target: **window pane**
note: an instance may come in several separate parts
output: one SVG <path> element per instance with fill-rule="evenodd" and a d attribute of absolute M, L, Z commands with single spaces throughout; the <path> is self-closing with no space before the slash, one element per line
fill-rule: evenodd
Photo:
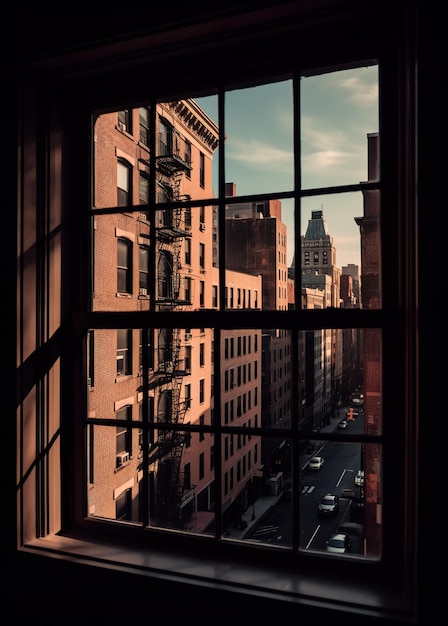
<path fill-rule="evenodd" d="M 299 372 L 298 399 L 300 404 L 299 425 L 301 431 L 317 432 L 324 428 L 338 434 L 373 435 L 380 435 L 382 431 L 382 332 L 378 329 L 322 329 L 300 332 L 298 342 Z"/>
<path fill-rule="evenodd" d="M 260 308 L 264 310 L 286 310 L 293 305 L 293 295 L 288 283 L 288 262 L 293 256 L 294 248 L 288 249 L 289 237 L 288 228 L 282 215 L 282 201 L 274 199 L 254 202 L 242 202 L 226 206 L 226 270 L 226 286 L 230 296 L 225 308 L 232 309 Z M 229 189 L 227 195 L 236 195 L 235 185 L 228 185 Z M 293 225 L 293 219 L 290 211 L 286 211 L 285 215 Z M 291 201 L 286 201 L 286 207 L 291 206 Z"/>
<path fill-rule="evenodd" d="M 88 514 L 91 516 L 137 523 L 140 517 L 139 508 L 139 484 L 135 479 L 139 453 L 139 434 L 137 429 L 124 429 L 120 426 L 120 434 L 117 433 L 117 427 L 101 426 L 94 425 L 89 431 L 88 446 L 89 477 L 88 490 Z M 116 439 L 120 437 L 120 445 Z"/>
<path fill-rule="evenodd" d="M 294 188 L 293 113 L 292 80 L 227 92 L 225 100 L 225 131 L 226 135 L 225 154 L 226 181 L 232 181 L 237 185 L 238 195 L 271 193 L 281 191 L 289 191 Z"/>
<path fill-rule="evenodd" d="M 368 173 L 366 138 L 369 134 L 378 132 L 378 66 L 373 66 L 322 74 L 317 76 L 303 77 L 300 84 L 301 108 L 301 147 L 302 153 L 301 164 L 302 186 L 305 189 L 336 186 L 358 183 L 372 178 Z M 378 167 L 376 167 L 376 179 L 378 179 Z"/>
<path fill-rule="evenodd" d="M 156 211 L 155 218 L 156 249 L 152 251 L 150 235 L 152 222 L 146 213 L 137 212 L 95 216 L 95 227 L 92 234 L 94 238 L 94 279 L 92 307 L 95 311 L 129 311 L 147 310 L 155 305 L 160 310 L 181 310 L 186 306 L 196 309 L 201 307 L 209 309 L 219 307 L 219 275 L 217 267 L 218 247 L 218 227 L 215 207 L 207 205 L 198 207 L 179 207 Z M 117 255 L 113 256 L 112 245 L 116 245 Z M 152 292 L 156 295 L 154 301 L 149 300 Z M 258 301 L 258 296 L 254 293 L 253 302 Z M 151 270 L 154 261 L 156 271 Z"/>
<path fill-rule="evenodd" d="M 371 190 L 364 193 L 336 194 L 302 199 L 302 231 L 301 246 L 302 292 L 304 296 L 302 303 L 303 308 L 326 308 L 330 306 L 340 308 L 356 308 L 377 309 L 381 307 L 381 288 L 379 194 L 378 190 Z M 307 296 L 307 289 L 319 289 L 324 295 L 321 304 L 316 301 L 314 306 Z M 296 273 L 298 266 L 296 258 L 294 264 Z"/>
<path fill-rule="evenodd" d="M 195 100 L 190 99 L 173 102 L 162 102 L 157 105 L 156 118 L 157 129 L 156 140 L 156 159 L 157 175 L 156 202 L 168 202 L 182 200 L 192 200 L 209 199 L 214 197 L 213 184 L 213 168 L 218 166 L 214 156 L 219 137 L 217 124 L 197 104 Z"/>
<path fill-rule="evenodd" d="M 197 433 L 178 430 L 159 430 L 154 433 L 153 440 L 149 443 L 148 460 L 148 494 L 146 518 L 150 526 L 202 534 L 213 534 L 215 516 L 214 509 L 214 472 L 211 462 L 213 451 L 213 437 L 209 434 L 201 440 Z"/>
<path fill-rule="evenodd" d="M 310 446 L 306 446 L 301 456 L 301 469 L 299 478 L 298 493 L 300 500 L 300 547 L 305 550 L 315 550 L 341 554 L 343 547 L 348 554 L 355 554 L 379 558 L 382 552 L 382 467 L 381 446 L 377 445 L 345 442 L 315 441 Z M 338 537 L 328 545 L 327 541 L 336 534 L 348 535 L 344 537 Z"/>

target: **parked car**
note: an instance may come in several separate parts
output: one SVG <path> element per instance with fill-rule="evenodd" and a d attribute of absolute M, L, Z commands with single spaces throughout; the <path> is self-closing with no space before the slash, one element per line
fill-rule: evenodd
<path fill-rule="evenodd" d="M 362 470 L 358 470 L 354 478 L 355 485 L 360 486 L 360 487 L 364 485 L 364 471 Z"/>
<path fill-rule="evenodd" d="M 319 456 L 314 456 L 309 460 L 308 464 L 308 468 L 312 470 L 320 470 L 321 468 L 324 464 L 324 458 Z"/>
<path fill-rule="evenodd" d="M 333 533 L 326 543 L 327 551 L 335 553 L 345 553 L 350 551 L 351 543 L 350 538 L 347 534 L 343 533 Z"/>
<path fill-rule="evenodd" d="M 337 427 L 340 429 L 344 429 L 348 427 L 348 421 L 344 419 L 339 422 Z"/>
<path fill-rule="evenodd" d="M 327 494 L 319 501 L 318 508 L 318 513 L 325 516 L 334 515 L 338 512 L 339 506 L 339 499 L 337 495 L 331 494 Z"/>

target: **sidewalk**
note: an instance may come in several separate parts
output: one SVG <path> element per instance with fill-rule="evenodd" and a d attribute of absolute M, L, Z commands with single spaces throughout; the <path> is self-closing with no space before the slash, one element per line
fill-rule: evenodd
<path fill-rule="evenodd" d="M 230 527 L 226 532 L 226 536 L 235 539 L 244 539 L 250 532 L 254 525 L 258 524 L 263 517 L 278 501 L 282 496 L 283 490 L 278 495 L 262 495 L 255 501 L 254 505 L 250 505 L 242 515 L 243 526 L 248 525 L 244 528 Z M 338 422 L 342 419 L 346 409 L 344 408 L 339 410 L 337 415 L 331 419 L 330 424 L 321 428 L 319 432 L 332 432 L 336 429 Z M 313 452 L 307 453 L 303 452 L 300 456 L 300 466 L 302 469 L 312 456 L 317 455 L 320 448 L 319 445 Z"/>
<path fill-rule="evenodd" d="M 244 528 L 232 527 L 226 530 L 226 536 L 233 539 L 244 539 L 251 530 L 254 525 L 258 524 L 264 515 L 268 512 L 270 508 L 274 506 L 282 496 L 283 491 L 274 496 L 270 495 L 262 495 L 255 501 L 254 505 L 250 505 L 242 515 L 242 521 L 248 525 Z"/>

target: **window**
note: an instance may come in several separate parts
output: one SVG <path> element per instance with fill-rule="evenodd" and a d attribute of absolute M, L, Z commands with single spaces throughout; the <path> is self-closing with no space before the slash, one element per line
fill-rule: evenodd
<path fill-rule="evenodd" d="M 117 206 L 126 206 L 132 203 L 132 166 L 124 160 L 119 160 L 117 163 Z"/>
<path fill-rule="evenodd" d="M 145 146 L 149 146 L 149 132 L 150 112 L 147 107 L 142 107 L 139 109 L 140 131 L 140 140 Z"/>
<path fill-rule="evenodd" d="M 130 489 L 125 489 L 121 494 L 117 496 L 116 501 L 116 519 L 121 520 L 125 520 L 130 519 L 132 514 L 131 491 Z"/>
<path fill-rule="evenodd" d="M 200 367 L 204 367 L 205 363 L 205 344 L 201 342 L 199 345 L 200 349 L 199 356 L 199 363 Z"/>
<path fill-rule="evenodd" d="M 184 297 L 185 303 L 190 304 L 191 304 L 192 294 L 192 280 L 189 276 L 184 279 Z"/>
<path fill-rule="evenodd" d="M 117 265 L 117 291 L 120 293 L 132 293 L 132 258 L 133 246 L 131 241 L 120 237 L 117 241 L 117 258 L 118 256 Z"/>
<path fill-rule="evenodd" d="M 191 152 L 192 148 L 191 143 L 187 140 L 185 143 L 185 154 L 184 159 L 186 163 L 187 163 L 190 167 L 192 162 L 191 159 Z M 191 173 L 189 168 L 187 168 L 186 171 L 186 176 L 187 178 L 191 178 Z"/>
<path fill-rule="evenodd" d="M 201 269 L 204 269 L 205 267 L 205 246 L 203 243 L 199 243 L 199 261 Z"/>
<path fill-rule="evenodd" d="M 187 409 L 190 408 L 191 404 L 191 384 L 189 383 L 185 385 L 185 406 Z"/>
<path fill-rule="evenodd" d="M 125 131 L 130 134 L 132 134 L 132 110 L 126 109 L 128 110 L 123 110 L 118 112 L 118 125 L 119 129 Z"/>
<path fill-rule="evenodd" d="M 120 298 L 105 300 L 115 289 L 94 289 L 102 255 L 115 254 L 98 236 L 101 220 L 118 243 L 118 293 L 131 294 L 134 269 L 132 241 L 120 235 L 120 220 L 134 221 L 136 243 L 141 235 L 138 208 L 131 202 L 132 174 L 128 166 L 118 161 L 118 206 L 87 207 L 85 201 L 92 184 L 81 167 L 63 173 L 68 245 L 62 258 L 63 277 L 70 290 L 62 320 L 74 318 L 67 331 L 74 354 L 59 340 L 64 413 L 61 417 L 76 436 L 61 447 L 79 470 L 67 472 L 61 492 L 71 517 L 63 523 L 67 537 L 72 529 L 89 536 L 91 525 L 100 528 L 104 521 L 93 505 L 103 486 L 114 512 L 106 522 L 114 541 L 133 531 L 133 525 L 147 532 L 144 544 L 152 546 L 154 528 L 168 552 L 173 535 L 186 548 L 197 543 L 173 501 L 178 471 L 189 467 L 192 486 L 206 477 L 205 454 L 194 456 L 196 432 L 214 447 L 212 495 L 206 502 L 214 522 L 201 531 L 217 556 L 229 550 L 242 562 L 253 564 L 253 556 L 267 568 L 294 564 L 290 571 L 321 576 L 323 562 L 329 580 L 387 583 L 402 588 L 410 558 L 399 537 L 412 534 L 406 445 L 413 446 L 411 415 L 412 350 L 405 350 L 413 322 L 399 304 L 412 287 L 409 272 L 412 250 L 405 192 L 412 193 L 405 166 L 409 151 L 395 131 L 398 113 L 410 122 L 397 94 L 404 79 L 370 23 L 356 23 L 345 24 L 342 16 L 333 15 L 330 28 L 308 16 L 306 32 L 284 19 L 281 34 L 273 29 L 269 50 L 274 56 L 266 67 L 262 45 L 247 58 L 239 41 L 232 42 L 242 63 L 236 75 L 218 65 L 209 82 L 204 68 L 200 81 L 191 68 L 191 84 L 169 85 L 155 72 L 149 95 L 142 81 L 131 82 L 122 71 L 123 86 L 107 90 L 107 76 L 98 92 L 86 86 L 69 121 L 64 148 L 72 157 L 94 152 L 94 132 L 89 144 L 83 139 L 96 116 L 107 116 L 112 109 L 151 98 L 149 132 L 158 160 L 150 171 L 148 212 L 153 243 L 145 253 L 154 299 Z M 347 496 L 347 509 L 371 525 L 365 538 L 369 550 L 351 555 L 328 555 L 323 543 L 312 549 L 302 542 L 300 529 L 307 526 L 304 498 L 313 493 L 310 470 L 303 486 L 300 461 L 309 449 L 316 453 L 320 446 L 346 469 L 348 456 L 365 471 L 366 489 L 357 502 Z M 146 404 L 154 397 L 154 415 L 149 420 L 133 420 L 116 438 L 129 431 L 153 443 L 138 465 L 131 460 L 114 476 L 130 475 L 113 489 L 96 472 L 88 507 L 82 489 L 74 487 L 75 476 L 85 476 L 84 431 L 116 428 L 114 411 L 106 412 L 106 371 L 99 356 L 106 355 L 113 372 L 115 344 L 106 338 L 116 333 L 116 377 L 132 373 L 133 345 L 142 330 L 153 332 L 154 374 L 141 358 L 143 375 L 137 380 L 120 380 L 113 393 Z M 183 252 L 175 217 L 182 211 L 185 171 L 172 142 L 174 127 L 156 128 L 160 109 L 173 123 L 180 116 L 183 128 L 210 96 L 218 103 L 220 128 L 209 113 L 193 128 L 204 145 L 200 160 L 200 191 L 189 189 L 196 221 L 198 205 L 217 206 L 219 264 L 212 270 L 212 255 L 206 259 L 207 276 L 198 281 L 199 259 L 192 259 L 192 308 L 176 302 L 186 278 L 177 264 Z M 359 85 L 361 70 L 376 71 L 381 104 L 377 128 L 362 127 L 366 174 L 346 179 L 352 168 L 338 168 L 332 159 L 338 153 L 329 138 L 321 150 L 308 150 L 316 131 L 309 116 L 312 97 L 324 103 L 324 85 L 335 99 L 340 87 Z M 230 167 L 240 141 L 231 111 L 244 111 L 238 99 L 252 96 L 265 112 L 278 110 L 272 103 L 281 104 L 290 129 L 275 159 L 255 131 L 269 128 L 257 119 L 252 128 L 254 141 L 243 145 L 244 156 L 258 168 L 258 183 L 248 176 L 239 194 L 225 198 L 223 174 L 229 167 L 217 169 L 218 182 L 211 187 L 212 151 Z M 363 250 L 359 307 L 340 308 L 336 286 L 338 278 L 329 247 L 323 263 L 314 242 L 332 243 L 334 221 L 341 214 L 336 201 L 355 198 L 357 203 L 349 217 L 358 236 L 351 248 Z M 288 542 L 280 547 L 232 538 L 238 513 L 248 514 L 266 488 L 276 497 L 283 489 L 280 475 L 293 474 Z M 216 380 L 213 406 L 203 387 L 190 409 L 200 400 L 202 421 L 179 421 L 182 408 L 177 381 L 185 375 L 183 338 L 186 326 L 204 330 L 206 344 L 215 346 L 213 368 L 204 380 Z M 251 371 L 258 380 L 248 388 L 258 412 L 241 416 L 242 404 L 231 383 L 223 385 L 224 340 L 252 335 Z M 340 408 L 354 398 L 363 404 L 364 417 L 349 426 L 363 426 L 362 430 L 329 430 Z M 287 236 L 294 253 L 278 275 L 277 233 L 272 223 L 290 218 Z M 224 309 L 226 288 L 233 308 L 234 289 L 253 290 L 256 309 L 250 310 Z M 78 392 L 87 377 L 86 336 L 93 336 L 95 389 L 86 394 Z M 160 221 L 154 203 L 160 177 L 171 179 L 173 194 L 164 196 L 168 218 Z M 226 438 L 234 437 L 241 447 L 231 465 L 224 462 Z M 282 171 L 270 188 L 260 166 L 268 159 L 268 170 L 281 161 Z M 187 432 L 192 442 L 183 466 L 168 452 L 183 447 Z M 274 382 L 273 354 L 289 357 Z M 284 369 L 291 372 L 289 409 L 285 409 Z M 233 421 L 224 425 L 224 404 L 236 407 Z M 219 287 L 218 307 L 210 313 L 213 283 Z M 235 352 L 236 369 L 249 364 L 241 349 Z M 266 210 L 262 218 L 254 218 L 250 208 L 262 202 Z M 169 502 L 164 516 L 151 517 L 155 507 Z M 223 494 L 239 497 L 237 507 L 227 507 Z M 196 234 L 212 245 L 212 233 L 207 229 Z M 404 410 L 398 415 L 392 409 L 392 397 Z M 340 367 L 340 353 L 348 357 L 348 369 Z M 318 471 L 323 478 L 331 465 L 328 460 Z M 250 472 L 245 472 L 244 457 L 253 460 Z M 98 449 L 92 453 L 94 463 L 102 463 Z M 396 456 L 401 460 L 389 483 Z M 291 54 L 277 54 L 276 44 Z M 289 268 L 294 268 L 294 278 L 286 280 Z M 192 366 L 193 385 L 200 383 Z M 265 40 L 254 31 L 255 44 Z M 114 175 L 107 171 L 115 194 Z M 281 298 L 289 292 L 287 309 Z M 285 31 L 294 42 L 289 48 Z M 132 139 L 115 132 L 124 142 Z M 51 288 L 41 275 L 42 287 Z M 241 125 L 248 127 L 250 114 Z M 382 239 L 387 229 L 388 245 Z M 117 447 L 108 454 L 117 457 Z"/>
<path fill-rule="evenodd" d="M 172 284 L 171 280 L 173 264 L 172 261 L 172 256 L 170 252 L 164 252 L 160 255 L 158 267 L 158 295 L 159 299 L 168 300 L 173 297 Z"/>
<path fill-rule="evenodd" d="M 149 250 L 148 246 L 139 246 L 139 294 L 145 296 L 149 294 Z"/>
<path fill-rule="evenodd" d="M 139 182 L 139 196 L 140 204 L 148 204 L 149 200 L 149 179 L 146 173 L 140 173 Z"/>
<path fill-rule="evenodd" d="M 191 263 L 191 239 L 186 239 L 185 244 L 185 263 L 186 265 L 190 265 Z"/>
<path fill-rule="evenodd" d="M 201 152 L 200 151 L 199 158 L 199 162 L 200 160 L 199 167 L 199 183 L 201 187 L 205 187 L 205 155 Z"/>
<path fill-rule="evenodd" d="M 120 329 L 117 332 L 117 366 L 116 370 L 117 376 L 127 375 L 131 374 L 132 360 L 132 330 Z"/>
<path fill-rule="evenodd" d="M 128 462 L 132 453 L 132 430 L 126 425 L 121 425 L 116 427 L 116 445 L 117 467 L 121 467 L 123 464 Z M 117 421 L 120 420 L 130 421 L 132 418 L 132 406 L 128 405 L 120 408 L 116 413 L 116 417 Z"/>

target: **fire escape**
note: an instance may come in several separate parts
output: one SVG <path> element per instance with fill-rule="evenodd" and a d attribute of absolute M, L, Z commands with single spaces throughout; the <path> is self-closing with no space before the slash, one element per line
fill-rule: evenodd
<path fill-rule="evenodd" d="M 191 235 L 185 226 L 185 207 L 181 204 L 184 199 L 180 195 L 180 184 L 185 173 L 191 169 L 191 165 L 181 157 L 185 154 L 185 140 L 171 126 L 163 125 L 163 131 L 159 133 L 156 158 L 157 188 L 157 204 L 170 203 L 169 208 L 161 208 L 156 213 L 157 267 L 157 283 L 156 304 L 159 311 L 179 310 L 189 303 L 181 272 L 181 253 L 183 239 Z M 191 487 L 185 484 L 180 471 L 183 449 L 190 435 L 180 430 L 158 429 L 157 440 L 152 444 L 149 453 L 149 464 L 157 466 L 154 499 L 151 507 L 153 519 L 166 526 L 175 527 L 181 525 L 181 502 Z M 158 392 L 157 421 L 180 425 L 184 422 L 185 413 L 189 407 L 188 401 L 181 399 L 183 377 L 188 373 L 185 368 L 185 356 L 183 352 L 182 329 L 160 329 L 157 341 L 155 368 L 149 384 Z"/>

